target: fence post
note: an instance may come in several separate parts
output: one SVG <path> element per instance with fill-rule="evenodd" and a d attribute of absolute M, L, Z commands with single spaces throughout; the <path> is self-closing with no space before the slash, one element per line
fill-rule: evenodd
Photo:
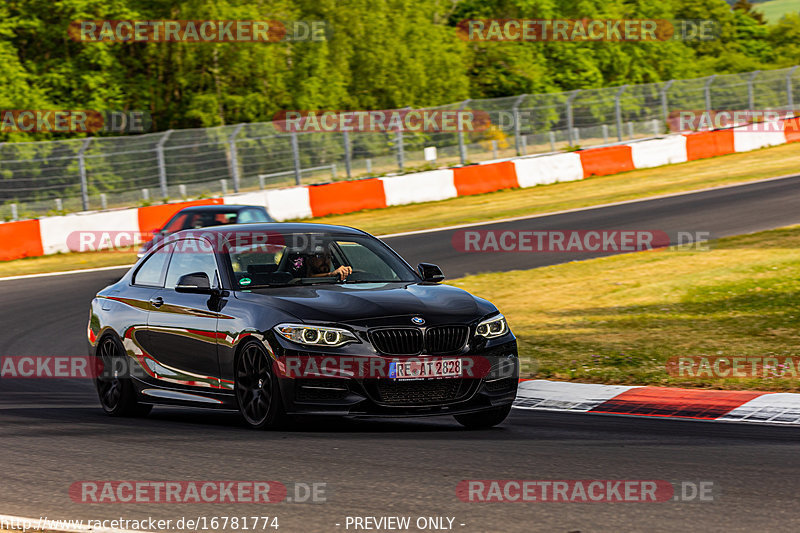
<path fill-rule="evenodd" d="M 551 150 L 553 152 L 557 151 L 556 150 L 555 139 L 555 135 L 553 131 L 552 130 L 548 132 L 549 134 L 549 138 Z"/>
<path fill-rule="evenodd" d="M 11 213 L 11 220 L 14 221 L 18 220 L 18 208 L 16 203 L 12 203 L 11 205 L 10 203 Z"/>
<path fill-rule="evenodd" d="M 403 134 L 402 127 L 398 127 L 396 134 L 397 157 L 398 167 L 400 172 L 403 172 L 404 168 L 404 153 Z"/>
<path fill-rule="evenodd" d="M 166 131 L 158 141 L 156 146 L 158 166 L 159 168 L 159 179 L 162 199 L 168 197 L 167 179 L 164 154 L 164 145 L 170 136 L 173 130 L 170 129 Z"/>
<path fill-rule="evenodd" d="M 605 123 L 602 126 L 602 133 L 604 141 L 604 144 L 608 144 L 609 140 L 608 138 L 609 136 L 609 132 L 608 127 Z"/>
<path fill-rule="evenodd" d="M 517 156 L 523 155 L 522 151 L 521 136 L 521 129 L 519 115 L 519 106 L 524 98 L 528 95 L 522 94 L 516 99 L 512 108 L 512 112 L 514 123 L 515 147 Z"/>
<path fill-rule="evenodd" d="M 567 129 L 568 143 L 570 146 L 574 146 L 573 137 L 573 125 L 574 121 L 572 103 L 574 99 L 578 94 L 580 90 L 572 90 L 569 95 L 566 102 L 567 122 Z"/>
<path fill-rule="evenodd" d="M 466 165 L 467 157 L 467 152 L 465 142 L 463 129 L 459 128 L 458 133 L 459 150 L 460 160 L 461 165 Z M 462 111 L 471 100 L 468 99 L 462 102 L 458 110 Z"/>
<path fill-rule="evenodd" d="M 350 145 L 349 132 L 345 130 L 343 133 L 343 140 L 345 160 L 345 167 L 347 179 L 351 179 L 352 175 L 351 162 L 351 154 Z"/>
<path fill-rule="evenodd" d="M 711 100 L 710 89 L 711 85 L 716 77 L 716 74 L 709 76 L 704 87 L 705 99 L 706 111 L 711 111 Z"/>
<path fill-rule="evenodd" d="M 792 79 L 792 77 L 798 66 L 794 66 L 790 68 L 786 78 L 786 84 L 788 101 L 788 105 L 791 111 L 794 111 Z"/>
<path fill-rule="evenodd" d="M 757 71 L 752 72 L 747 82 L 748 100 L 748 106 L 751 111 L 755 108 L 754 99 L 753 82 L 755 78 L 760 72 L 760 70 L 755 70 Z"/>
<path fill-rule="evenodd" d="M 88 181 L 84 155 L 93 137 L 87 137 L 84 141 L 78 152 L 78 158 L 80 178 L 82 207 L 83 211 L 88 211 L 89 207 L 88 188 Z"/>
<path fill-rule="evenodd" d="M 107 204 L 107 195 L 104 193 L 100 193 L 101 210 L 102 209 L 104 210 L 108 208 Z"/>
<path fill-rule="evenodd" d="M 291 132 L 290 137 L 292 153 L 293 153 L 294 170 L 295 180 L 297 185 L 301 185 L 301 171 L 299 155 L 299 148 L 297 134 L 296 132 Z"/>
<path fill-rule="evenodd" d="M 675 80 L 668 80 L 662 87 L 660 92 L 661 100 L 662 112 L 665 125 L 669 125 L 669 120 L 668 99 L 667 94 L 670 88 Z"/>
<path fill-rule="evenodd" d="M 230 153 L 231 174 L 234 192 L 238 193 L 240 189 L 240 172 L 238 162 L 238 156 L 235 139 L 245 124 L 238 124 L 234 129 L 233 133 L 229 136 L 228 141 Z"/>
<path fill-rule="evenodd" d="M 615 99 L 615 112 L 617 131 L 618 141 L 622 142 L 623 138 L 622 135 L 622 125 L 621 102 L 621 97 L 623 93 L 627 87 L 627 85 L 622 85 L 619 89 L 616 94 Z"/>

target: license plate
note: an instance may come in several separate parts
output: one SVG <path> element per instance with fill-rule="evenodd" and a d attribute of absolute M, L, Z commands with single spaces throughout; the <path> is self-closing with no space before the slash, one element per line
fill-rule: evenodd
<path fill-rule="evenodd" d="M 398 362 L 391 362 L 389 369 L 389 377 L 396 379 L 421 379 L 451 377 L 460 377 L 462 373 L 462 359 L 448 359 L 446 360 L 414 361 Z"/>

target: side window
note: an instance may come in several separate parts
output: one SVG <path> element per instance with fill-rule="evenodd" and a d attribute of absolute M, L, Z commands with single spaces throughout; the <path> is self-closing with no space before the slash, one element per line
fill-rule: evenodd
<path fill-rule="evenodd" d="M 214 254 L 209 244 L 195 239 L 186 239 L 177 242 L 169 266 L 166 277 L 165 288 L 174 289 L 180 277 L 184 275 L 199 272 L 206 273 L 212 287 L 218 286 L 217 266 Z"/>
<path fill-rule="evenodd" d="M 163 287 L 164 283 L 166 267 L 173 247 L 174 246 L 170 243 L 155 250 L 138 269 L 134 275 L 133 280 L 134 285 L 153 287 Z"/>

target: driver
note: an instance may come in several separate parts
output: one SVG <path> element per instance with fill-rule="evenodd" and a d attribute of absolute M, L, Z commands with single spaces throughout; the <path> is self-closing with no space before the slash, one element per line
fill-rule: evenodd
<path fill-rule="evenodd" d="M 340 266 L 337 268 L 333 268 L 331 252 L 329 246 L 318 245 L 308 254 L 307 277 L 326 277 L 337 276 L 342 282 L 346 279 L 348 275 L 352 274 L 352 268 L 349 266 Z"/>

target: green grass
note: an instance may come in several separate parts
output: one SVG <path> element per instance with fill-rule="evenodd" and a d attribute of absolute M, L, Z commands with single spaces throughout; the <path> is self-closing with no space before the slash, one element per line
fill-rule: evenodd
<path fill-rule="evenodd" d="M 800 356 L 800 225 L 795 227 L 724 239 L 713 244 L 710 251 L 658 251 L 627 254 L 524 271 L 475 275 L 450 282 L 492 302 L 504 313 L 518 338 L 525 376 L 547 379 L 618 384 L 640 384 L 714 388 L 800 391 L 800 380 L 779 378 L 759 379 L 703 379 L 671 377 L 664 368 L 668 358 L 683 356 Z M 520 299 L 521 287 L 527 296 Z"/>
<path fill-rule="evenodd" d="M 800 0 L 771 0 L 767 2 L 755 4 L 755 9 L 765 15 L 765 17 L 769 23 L 777 23 L 783 15 L 790 13 L 796 13 L 800 12 Z"/>
<path fill-rule="evenodd" d="M 101 267 L 131 265 L 137 260 L 136 252 L 105 251 L 107 252 L 63 253 L 40 257 L 27 258 L 3 262 L 0 262 L 0 277 L 23 275 L 76 270 Z"/>

